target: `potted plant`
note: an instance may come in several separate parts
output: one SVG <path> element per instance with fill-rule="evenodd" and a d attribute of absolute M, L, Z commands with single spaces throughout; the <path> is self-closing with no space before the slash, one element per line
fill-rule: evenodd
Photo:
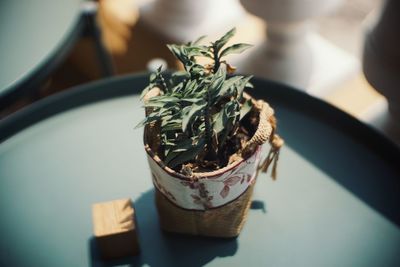
<path fill-rule="evenodd" d="M 273 109 L 264 101 L 254 99 L 243 90 L 247 87 L 251 89 L 250 76 L 233 75 L 235 69 L 224 60 L 225 55 L 242 52 L 251 46 L 247 44 L 236 44 L 226 47 L 227 41 L 236 33 L 234 28 L 221 38 L 209 45 L 201 45 L 199 40 L 183 45 L 167 45 L 171 52 L 182 62 L 184 70 L 167 75 L 162 74 L 161 68 L 151 75 L 149 84 L 142 93 L 147 117 L 137 126 L 144 126 L 144 142 L 156 192 L 156 203 L 162 228 L 167 231 L 197 235 L 223 237 L 233 237 L 238 235 L 244 223 L 249 207 L 254 184 L 259 170 L 265 171 L 274 160 L 273 177 L 276 177 L 276 164 L 283 141 L 276 133 L 276 122 Z M 261 146 L 268 141 L 272 148 L 265 160 L 261 163 Z M 200 56 L 209 61 L 206 65 L 197 63 Z"/>

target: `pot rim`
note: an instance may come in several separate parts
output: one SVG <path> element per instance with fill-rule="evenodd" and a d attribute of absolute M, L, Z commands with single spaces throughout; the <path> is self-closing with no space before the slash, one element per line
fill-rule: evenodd
<path fill-rule="evenodd" d="M 209 179 L 214 177 L 219 176 L 235 168 L 243 162 L 252 156 L 256 153 L 261 149 L 261 145 L 257 146 L 253 153 L 252 153 L 247 157 L 236 161 L 220 169 L 212 171 L 197 173 L 195 171 L 193 176 L 186 176 L 172 169 L 165 164 L 152 150 L 148 144 L 146 140 L 146 132 L 147 124 L 144 131 L 144 147 L 146 152 L 151 159 L 156 162 L 158 166 L 170 175 L 176 178 L 186 181 L 192 181 L 196 180 Z"/>

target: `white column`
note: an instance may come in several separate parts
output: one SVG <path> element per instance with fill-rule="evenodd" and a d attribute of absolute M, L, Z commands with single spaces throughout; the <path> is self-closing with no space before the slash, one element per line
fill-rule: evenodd
<path fill-rule="evenodd" d="M 323 95 L 327 89 L 331 88 L 346 80 L 357 72 L 359 65 L 357 59 L 331 44 L 326 40 L 313 32 L 313 24 L 312 19 L 327 13 L 338 7 L 342 0 L 241 0 L 242 5 L 251 13 L 265 20 L 267 24 L 266 41 L 254 50 L 252 54 L 239 65 L 239 71 L 246 73 L 253 73 L 257 75 L 283 82 L 317 95 Z"/>
<path fill-rule="evenodd" d="M 245 13 L 238 0 L 155 0 L 147 3 L 142 6 L 140 12 L 141 18 L 145 24 L 160 34 L 164 36 L 170 41 L 180 43 L 190 41 L 204 35 L 211 35 L 218 32 L 225 31 L 233 27 L 244 17 Z"/>
<path fill-rule="evenodd" d="M 363 71 L 369 83 L 380 93 L 384 95 L 387 101 L 382 102 L 374 106 L 363 115 L 363 119 L 371 124 L 381 130 L 391 138 L 400 144 L 400 34 L 399 30 L 400 24 L 400 1 L 396 0 L 389 0 L 384 4 L 383 8 L 374 19 L 370 19 L 370 26 L 367 32 L 364 46 L 363 63 Z"/>

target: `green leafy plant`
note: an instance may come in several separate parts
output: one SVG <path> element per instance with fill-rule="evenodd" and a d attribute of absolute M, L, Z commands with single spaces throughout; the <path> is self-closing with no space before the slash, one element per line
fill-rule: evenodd
<path fill-rule="evenodd" d="M 159 155 L 170 168 L 181 169 L 188 164 L 199 166 L 210 169 L 217 169 L 226 165 L 230 154 L 235 153 L 231 148 L 238 149 L 238 143 L 237 138 L 246 138 L 246 130 L 241 126 L 241 122 L 252 108 L 252 102 L 243 98 L 243 92 L 246 87 L 253 87 L 249 82 L 251 76 L 228 75 L 233 73 L 235 69 L 223 59 L 229 54 L 240 53 L 252 45 L 241 43 L 225 47 L 235 32 L 234 28 L 219 39 L 207 45 L 199 44 L 203 37 L 183 45 L 168 45 L 169 49 L 183 65 L 184 71 L 178 71 L 173 73 L 168 77 L 162 74 L 161 67 L 151 75 L 149 85 L 142 91 L 142 97 L 155 87 L 161 90 L 160 95 L 151 98 L 145 102 L 145 107 L 151 110 L 144 120 L 138 124 L 138 127 L 157 122 L 160 130 L 159 136 L 162 150 Z M 197 60 L 201 57 L 205 58 L 211 63 L 207 64 L 199 64 Z"/>

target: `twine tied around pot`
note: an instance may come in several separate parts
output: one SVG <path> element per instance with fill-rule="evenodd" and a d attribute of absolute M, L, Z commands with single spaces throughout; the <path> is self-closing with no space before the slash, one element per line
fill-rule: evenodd
<path fill-rule="evenodd" d="M 271 147 L 269 152 L 267 156 L 258 167 L 258 171 L 267 172 L 270 165 L 273 164 L 272 169 L 271 176 L 274 181 L 277 177 L 277 164 L 279 159 L 280 149 L 284 144 L 284 140 L 280 136 L 276 134 L 276 119 L 274 115 L 274 110 L 266 102 L 261 100 L 255 101 L 253 99 L 253 104 L 259 111 L 259 123 L 256 131 L 254 135 L 247 143 L 243 149 L 242 155 L 244 155 L 247 150 L 252 150 L 255 146 L 262 145 L 268 140 L 271 146 Z M 245 92 L 244 94 L 244 98 L 251 98 Z"/>

